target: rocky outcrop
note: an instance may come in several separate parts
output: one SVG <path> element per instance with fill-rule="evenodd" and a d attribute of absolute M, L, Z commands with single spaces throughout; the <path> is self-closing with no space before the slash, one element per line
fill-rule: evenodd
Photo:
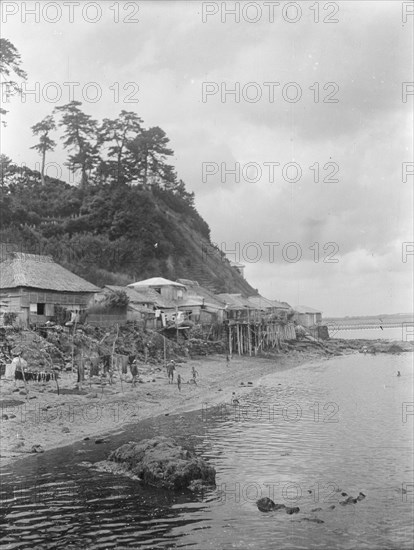
<path fill-rule="evenodd" d="M 278 504 L 268 497 L 264 497 L 256 501 L 256 505 L 261 512 L 271 512 L 283 509 L 287 515 L 296 514 L 300 512 L 300 507 L 288 507 L 283 504 Z M 348 494 L 340 489 L 335 492 L 340 492 L 342 496 L 347 496 L 346 500 L 338 502 L 340 505 L 345 506 L 351 504 L 357 504 L 367 497 L 361 491 L 357 497 L 348 496 Z M 330 511 L 334 510 L 337 506 L 331 505 L 324 510 L 322 507 L 317 507 L 310 510 L 311 513 L 314 514 L 319 512 Z M 325 522 L 317 517 L 305 517 L 301 520 L 321 524 Z M 310 489 L 308 492 L 313 493 Z"/>
<path fill-rule="evenodd" d="M 286 513 L 290 515 L 298 512 L 301 510 L 297 507 L 287 507 L 283 504 L 275 503 L 271 498 L 265 497 L 260 499 L 255 503 L 260 511 L 265 512 L 275 511 L 277 510 L 284 509 Z"/>
<path fill-rule="evenodd" d="M 129 442 L 110 453 L 109 460 L 118 464 L 128 473 L 139 477 L 143 483 L 173 490 L 187 489 L 194 490 L 201 490 L 207 486 L 215 485 L 215 469 L 193 453 L 176 444 L 173 439 L 165 437 L 157 437 L 139 442 Z"/>

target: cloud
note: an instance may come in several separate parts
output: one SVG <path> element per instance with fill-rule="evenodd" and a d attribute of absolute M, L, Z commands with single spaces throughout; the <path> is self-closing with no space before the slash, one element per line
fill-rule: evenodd
<path fill-rule="evenodd" d="M 212 239 L 231 250 L 254 242 L 266 251 L 265 243 L 278 243 L 273 261 L 264 253 L 258 263 L 247 262 L 247 279 L 267 296 L 314 305 L 334 314 L 405 309 L 411 294 L 408 279 L 412 263 L 401 264 L 401 242 L 409 241 L 412 229 L 412 182 L 402 183 L 402 163 L 412 161 L 412 98 L 402 102 L 402 83 L 412 80 L 411 29 L 401 22 L 401 4 L 387 1 L 373 3 L 361 2 L 339 3 L 338 23 L 330 24 L 314 21 L 315 13 L 303 4 L 301 19 L 294 25 L 283 19 L 281 5 L 272 24 L 264 15 L 256 25 L 245 21 L 234 23 L 230 15 L 223 24 L 219 13 L 202 23 L 202 3 L 160 2 L 140 3 L 137 24 L 116 23 L 109 3 L 103 3 L 103 19 L 94 25 L 82 21 L 20 25 L 13 17 L 2 31 L 19 49 L 31 83 L 78 81 L 82 83 L 96 82 L 102 87 L 102 99 L 96 103 L 84 101 L 84 110 L 99 119 L 116 116 L 122 109 L 133 110 L 143 118 L 146 126 L 161 126 L 170 138 L 179 175 L 196 194 L 196 205 L 212 229 Z M 51 102 L 13 99 L 9 106 L 8 127 L 3 131 L 4 152 L 17 161 L 33 166 L 39 158 L 29 148 L 34 142 L 29 128 L 53 109 Z M 297 263 L 285 261 L 283 250 L 290 243 L 296 243 L 303 255 Z M 139 85 L 138 103 L 125 103 L 132 88 L 124 88 L 129 82 Z M 202 180 L 203 163 L 216 163 L 219 172 Z M 202 90 L 205 82 L 217 83 L 218 92 L 203 99 Z M 240 102 L 220 93 L 235 87 L 235 82 L 240 84 Z M 66 156 L 60 148 L 51 159 L 63 164 Z M 250 181 L 256 171 L 249 163 L 259 167 L 262 175 L 257 182 Z M 337 264 L 322 261 L 331 253 L 340 260 Z M 240 181 L 224 171 L 234 170 L 239 165 Z M 255 89 L 263 94 L 258 102 L 251 102 Z M 114 83 L 118 83 L 119 99 L 115 98 Z M 298 91 L 301 95 L 297 102 L 290 101 Z M 316 252 L 323 258 L 320 262 L 313 261 Z M 265 82 L 280 82 L 272 88 Z M 121 22 L 128 13 L 119 12 Z"/>

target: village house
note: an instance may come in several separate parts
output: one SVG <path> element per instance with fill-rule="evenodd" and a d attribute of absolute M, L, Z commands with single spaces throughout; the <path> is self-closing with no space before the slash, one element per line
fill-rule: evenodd
<path fill-rule="evenodd" d="M 53 261 L 52 257 L 44 255 L 29 254 L 18 252 L 11 252 L 8 256 L 0 265 L 1 272 L 0 281 L 0 298 L 6 311 L 16 313 L 20 322 L 26 326 L 42 324 L 55 318 L 56 310 L 59 305 L 75 315 L 84 312 L 99 288 L 71 272 Z"/>
<path fill-rule="evenodd" d="M 135 290 L 146 289 L 151 289 L 158 293 L 163 299 L 176 302 L 183 299 L 186 289 L 185 285 L 160 277 L 155 277 L 133 283 L 127 286 Z"/>
<path fill-rule="evenodd" d="M 226 304 L 226 314 L 227 320 L 235 322 L 256 322 L 260 320 L 261 316 L 260 308 L 259 308 L 240 294 L 222 293 L 217 295 L 216 296 Z"/>
<path fill-rule="evenodd" d="M 314 327 L 315 326 L 321 324 L 322 320 L 322 312 L 319 311 L 308 306 L 300 305 L 294 307 L 295 314 L 293 319 L 299 324 L 306 328 Z"/>
<path fill-rule="evenodd" d="M 290 305 L 285 302 L 281 302 L 274 300 L 270 300 L 260 295 L 254 295 L 256 296 L 251 296 L 247 299 L 253 306 L 268 315 L 272 315 L 276 318 L 283 319 L 287 320 L 287 314 L 291 311 L 293 311 Z"/>
<path fill-rule="evenodd" d="M 126 320 L 131 321 L 141 321 L 146 328 L 153 329 L 163 326 L 162 321 L 161 312 L 175 312 L 175 305 L 172 301 L 162 297 L 157 291 L 151 288 L 141 287 L 133 288 L 129 286 L 123 287 L 124 286 L 106 285 L 104 288 L 104 293 L 111 292 L 124 291 L 129 299 L 126 315 Z"/>
<path fill-rule="evenodd" d="M 196 281 L 185 279 L 178 279 L 178 282 L 184 285 L 186 289 L 186 293 L 182 302 L 178 304 L 179 310 L 184 311 L 190 320 L 202 324 L 217 323 L 221 324 L 224 319 L 224 314 L 226 306 L 225 302 L 217 297 L 214 293 L 203 287 Z"/>
<path fill-rule="evenodd" d="M 162 277 L 155 277 L 133 283 L 127 286 L 137 292 L 149 291 L 154 295 L 158 297 L 157 302 L 154 307 L 157 322 L 157 326 L 167 327 L 173 324 L 181 324 L 184 319 L 183 313 L 179 311 L 178 305 L 183 303 L 186 291 L 186 287 L 180 283 L 166 279 Z"/>

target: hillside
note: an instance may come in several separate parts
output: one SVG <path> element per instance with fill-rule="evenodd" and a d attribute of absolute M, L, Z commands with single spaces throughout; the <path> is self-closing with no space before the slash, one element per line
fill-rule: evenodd
<path fill-rule="evenodd" d="M 189 194 L 182 190 L 169 191 L 155 184 L 150 186 L 141 185 L 113 184 L 83 188 L 72 186 L 60 180 L 46 177 L 43 184 L 39 172 L 10 165 L 2 175 L 2 186 L 0 194 L 0 237 L 3 258 L 6 249 L 51 255 L 60 264 L 98 286 L 109 284 L 125 284 L 149 277 L 162 276 L 171 279 L 184 278 L 196 280 L 201 284 L 216 292 L 232 292 L 250 295 L 257 293 L 210 242 L 210 229 L 188 198 Z"/>

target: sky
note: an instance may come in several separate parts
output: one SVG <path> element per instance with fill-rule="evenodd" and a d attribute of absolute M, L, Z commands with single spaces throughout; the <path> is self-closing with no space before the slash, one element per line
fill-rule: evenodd
<path fill-rule="evenodd" d="M 111 2 L 2 2 L 2 36 L 11 40 L 22 56 L 22 66 L 27 72 L 26 95 L 12 97 L 7 104 L 7 126 L 1 129 L 2 153 L 34 169 L 40 158 L 30 147 L 37 143 L 29 128 L 72 98 L 83 102 L 83 110 L 99 120 L 116 117 L 122 109 L 137 112 L 146 127 L 160 126 L 169 136 L 178 175 L 195 194 L 197 208 L 210 226 L 212 239 L 231 259 L 245 265 L 245 275 L 250 284 L 268 298 L 312 306 L 328 316 L 362 315 L 411 311 L 413 300 L 413 63 L 412 52 L 414 16 L 412 2 L 348 1 L 330 2 Z M 69 181 L 70 176 L 63 164 L 67 155 L 60 146 L 48 158 L 48 174 Z"/>

